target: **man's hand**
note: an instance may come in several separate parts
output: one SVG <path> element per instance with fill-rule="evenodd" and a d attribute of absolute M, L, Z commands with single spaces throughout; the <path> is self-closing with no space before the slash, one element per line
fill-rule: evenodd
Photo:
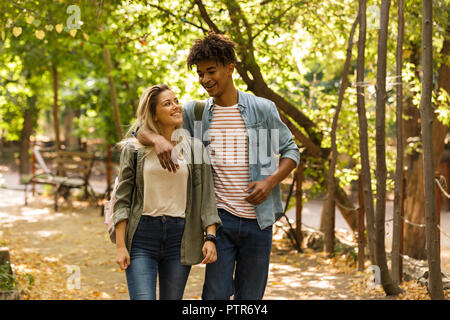
<path fill-rule="evenodd" d="M 150 146 L 153 145 L 158 158 L 162 167 L 170 172 L 175 173 L 179 167 L 176 163 L 176 159 L 179 157 L 178 153 L 172 144 L 172 143 L 162 136 L 154 132 L 147 128 L 147 126 L 142 126 L 137 133 L 137 138 L 140 143 L 146 146 Z"/>
<path fill-rule="evenodd" d="M 275 186 L 269 178 L 271 178 L 270 177 L 260 181 L 255 181 L 249 184 L 248 188 L 243 191 L 250 192 L 251 188 L 252 189 L 254 190 L 250 193 L 250 195 L 245 198 L 246 201 L 253 205 L 257 205 L 265 201 L 269 195 L 271 191 Z"/>
<path fill-rule="evenodd" d="M 251 183 L 245 191 L 248 192 L 253 188 L 253 192 L 244 199 L 253 205 L 257 205 L 265 201 L 269 195 L 272 189 L 288 176 L 291 171 L 296 167 L 296 162 L 288 157 L 281 159 L 277 170 L 265 179 L 261 181 L 255 181 Z"/>
<path fill-rule="evenodd" d="M 172 144 L 168 141 L 162 136 L 158 136 L 155 140 L 154 148 L 161 165 L 165 169 L 171 172 L 175 173 L 179 169 L 179 165 L 176 164 L 178 156 L 179 156 L 177 151 Z"/>

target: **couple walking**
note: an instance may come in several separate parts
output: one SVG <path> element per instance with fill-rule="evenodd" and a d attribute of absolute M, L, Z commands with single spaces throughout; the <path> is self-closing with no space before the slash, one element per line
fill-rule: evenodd
<path fill-rule="evenodd" d="M 236 63 L 235 44 L 223 35 L 212 33 L 196 41 L 190 51 L 187 61 L 190 70 L 195 65 L 200 83 L 210 96 L 204 103 L 190 102 L 182 107 L 173 91 L 166 85 L 155 85 L 145 90 L 141 97 L 137 113 L 137 120 L 130 130 L 135 137 L 123 140 L 117 191 L 113 217 L 116 228 L 116 261 L 125 272 L 131 299 L 156 299 L 156 278 L 159 273 L 159 299 L 182 299 L 191 266 L 200 263 L 207 264 L 202 299 L 209 300 L 217 299 L 228 300 L 233 294 L 235 299 L 262 299 L 267 281 L 272 240 L 272 226 L 283 211 L 279 184 L 298 164 L 300 156 L 290 131 L 280 119 L 276 106 L 272 101 L 236 90 L 232 76 Z"/>

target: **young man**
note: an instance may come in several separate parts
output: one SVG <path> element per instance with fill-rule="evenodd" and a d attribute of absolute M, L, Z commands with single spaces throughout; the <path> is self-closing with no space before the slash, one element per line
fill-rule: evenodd
<path fill-rule="evenodd" d="M 207 266 L 202 298 L 207 300 L 214 299 L 229 299 L 234 293 L 234 299 L 262 299 L 267 281 L 272 240 L 272 226 L 283 211 L 279 183 L 298 165 L 300 158 L 298 149 L 292 138 L 292 134 L 280 118 L 275 104 L 269 100 L 239 91 L 235 87 L 232 76 L 236 61 L 234 43 L 222 35 L 211 33 L 204 38 L 195 42 L 188 57 L 188 67 L 196 66 L 200 83 L 211 97 L 205 101 L 201 122 L 196 121 L 196 102 L 189 102 L 183 108 L 183 126 L 193 136 L 200 138 L 207 147 L 213 171 L 214 187 L 219 215 L 222 221 L 222 226 L 217 232 L 216 244 L 218 260 Z M 145 145 L 153 145 L 163 167 L 170 171 L 177 171 L 172 159 L 173 144 L 143 126 L 137 133 L 139 141 Z M 274 156 L 280 153 L 279 164 Z"/>

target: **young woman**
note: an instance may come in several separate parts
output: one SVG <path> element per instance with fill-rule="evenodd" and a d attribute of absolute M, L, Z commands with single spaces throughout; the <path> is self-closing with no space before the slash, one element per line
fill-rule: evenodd
<path fill-rule="evenodd" d="M 213 188 L 211 167 L 204 162 L 197 164 L 190 160 L 194 159 L 194 153 L 204 155 L 204 148 L 201 142 L 194 143 L 193 139 L 186 135 L 179 135 L 177 141 L 173 141 L 176 134 L 181 130 L 182 121 L 182 108 L 172 90 L 165 84 L 153 86 L 145 90 L 141 97 L 137 113 L 137 119 L 131 130 L 144 123 L 173 144 L 179 155 L 178 164 L 180 169 L 173 173 L 163 169 L 152 147 L 144 147 L 134 138 L 125 139 L 119 145 L 123 148 L 120 160 L 120 171 L 113 217 L 116 228 L 116 261 L 122 270 L 126 270 L 126 276 L 130 299 L 156 300 L 156 280 L 159 273 L 159 299 L 182 299 L 185 286 L 190 270 L 191 265 L 201 263 L 205 264 L 215 262 L 217 258 L 215 243 L 216 228 L 220 227 L 221 221 L 218 216 Z"/>

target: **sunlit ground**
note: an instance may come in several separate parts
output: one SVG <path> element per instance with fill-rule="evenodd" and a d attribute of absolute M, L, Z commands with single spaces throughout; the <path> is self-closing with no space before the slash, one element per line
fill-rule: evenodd
<path fill-rule="evenodd" d="M 58 212 L 53 212 L 53 199 L 45 197 L 31 197 L 28 208 L 23 205 L 23 192 L 0 189 L 1 198 L 5 199 L 0 206 L 0 246 L 10 247 L 11 258 L 23 299 L 129 299 L 124 275 L 115 262 L 115 248 L 109 241 L 99 208 L 84 202 L 73 201 L 73 207 L 62 205 Z M 382 288 L 368 288 L 369 272 L 358 273 L 355 264 L 346 256 L 341 256 L 331 259 L 324 258 L 322 254 L 306 249 L 302 255 L 291 249 L 289 241 L 274 237 L 269 277 L 264 299 L 298 300 L 315 299 L 385 299 Z M 204 266 L 193 266 L 185 292 L 184 299 L 200 299 L 204 276 Z M 404 283 L 408 287 L 407 294 L 398 297 L 404 299 L 429 299 L 426 289 L 416 283 Z M 78 282 L 73 280 L 78 276 Z"/>

